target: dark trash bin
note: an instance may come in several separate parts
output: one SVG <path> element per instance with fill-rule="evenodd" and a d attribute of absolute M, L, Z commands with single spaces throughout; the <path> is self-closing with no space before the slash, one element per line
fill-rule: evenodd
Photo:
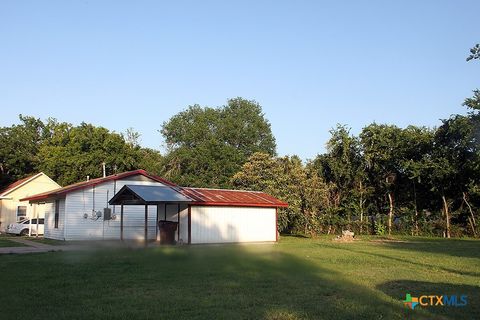
<path fill-rule="evenodd" d="M 159 224 L 160 236 L 160 243 L 163 244 L 175 244 L 175 233 L 178 227 L 178 222 L 168 221 L 164 220 L 161 220 L 157 223 Z"/>

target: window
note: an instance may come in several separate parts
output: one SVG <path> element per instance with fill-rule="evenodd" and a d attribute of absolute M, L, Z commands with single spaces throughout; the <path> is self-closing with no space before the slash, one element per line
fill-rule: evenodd
<path fill-rule="evenodd" d="M 39 224 L 44 224 L 44 218 L 40 218 L 39 220 Z"/>
<path fill-rule="evenodd" d="M 25 219 L 26 219 L 27 206 L 18 206 L 17 209 L 17 221 L 21 221 Z"/>
<path fill-rule="evenodd" d="M 55 202 L 55 207 L 54 224 L 54 228 L 58 228 L 59 216 L 59 202 L 61 201 L 57 200 Z"/>
<path fill-rule="evenodd" d="M 37 224 L 37 219 L 31 219 L 31 224 Z"/>

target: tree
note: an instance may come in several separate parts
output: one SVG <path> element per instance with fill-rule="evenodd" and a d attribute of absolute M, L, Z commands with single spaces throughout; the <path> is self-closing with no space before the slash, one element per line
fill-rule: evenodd
<path fill-rule="evenodd" d="M 404 148 L 403 158 L 400 161 L 403 179 L 402 178 L 401 193 L 403 195 L 399 200 L 403 203 L 405 207 L 413 207 L 413 215 L 411 215 L 412 226 L 411 231 L 412 235 L 419 235 L 419 226 L 420 212 L 424 209 L 430 207 L 429 199 L 431 195 L 428 183 L 428 176 L 424 176 L 425 173 L 422 168 L 424 158 L 429 158 L 432 153 L 434 131 L 425 127 L 409 126 L 402 131 Z"/>
<path fill-rule="evenodd" d="M 37 167 L 62 185 L 74 183 L 86 179 L 87 175 L 93 178 L 102 176 L 102 162 L 106 162 L 106 168 L 107 174 L 137 169 L 138 159 L 136 154 L 139 148 L 126 143 L 122 135 L 112 132 L 105 128 L 101 127 L 96 127 L 90 124 L 83 123 L 78 126 L 74 126 L 67 123 L 59 123 L 55 121 L 50 121 L 47 126 L 50 132 L 50 135 L 39 148 L 39 155 L 42 160 Z"/>
<path fill-rule="evenodd" d="M 382 195 L 386 195 L 388 199 L 388 205 L 389 209 L 387 222 L 388 228 L 388 233 L 391 235 L 393 219 L 395 208 L 395 192 L 398 185 L 398 180 L 401 169 L 400 160 L 403 156 L 401 129 L 395 126 L 389 125 L 379 125 L 374 123 L 364 128 L 360 135 L 362 149 L 367 169 L 367 173 L 370 184 L 375 187 L 375 191 L 377 199 L 381 199 Z M 380 210 L 383 206 L 380 201 L 377 206 Z"/>
<path fill-rule="evenodd" d="M 302 209 L 302 197 L 300 193 L 301 189 L 298 184 L 303 183 L 304 176 L 301 172 L 301 161 L 296 157 L 292 159 L 286 157 L 281 159 L 275 158 L 268 154 L 264 153 L 254 153 L 242 167 L 232 178 L 232 185 L 236 188 L 250 190 L 262 191 L 272 195 L 288 203 L 290 207 L 283 209 L 279 209 L 278 222 L 279 232 L 288 231 L 292 230 L 295 221 L 301 213 Z"/>
<path fill-rule="evenodd" d="M 290 207 L 279 209 L 278 226 L 280 232 L 301 233 L 307 235 L 315 235 L 322 231 L 322 218 L 325 218 L 326 209 L 329 201 L 329 190 L 328 185 L 321 179 L 314 167 L 308 166 L 304 166 L 301 160 L 297 156 L 273 157 L 264 153 L 254 153 L 243 166 L 241 170 L 233 176 L 232 183 L 236 188 L 263 191 L 272 195 L 288 203 Z"/>
<path fill-rule="evenodd" d="M 0 185 L 4 185 L 24 177 L 35 172 L 37 166 L 39 161 L 38 152 L 39 146 L 43 139 L 45 134 L 45 124 L 39 119 L 28 116 L 19 115 L 20 124 L 7 127 L 0 128 Z"/>
<path fill-rule="evenodd" d="M 476 44 L 475 46 L 470 49 L 470 54 L 466 59 L 466 61 L 474 60 L 476 59 L 480 59 L 480 44 Z"/>
<path fill-rule="evenodd" d="M 366 198 L 367 194 L 370 190 L 366 187 L 365 174 L 365 164 L 362 157 L 358 138 L 350 135 L 350 129 L 342 125 L 336 125 L 338 126 L 330 131 L 331 137 L 327 143 L 327 153 L 323 155 L 319 155 L 311 164 L 316 169 L 318 173 L 326 182 L 331 184 L 330 192 L 336 194 L 332 199 L 333 208 L 331 207 L 332 214 L 336 215 L 339 218 L 345 219 L 350 229 L 352 226 L 352 215 L 360 218 L 360 232 L 363 231 Z"/>
<path fill-rule="evenodd" d="M 271 155 L 275 155 L 275 141 L 269 123 L 265 118 L 260 105 L 254 101 L 250 101 L 240 98 L 228 100 L 227 105 L 218 108 L 202 107 L 196 104 L 179 113 L 163 124 L 161 131 L 167 145 L 168 151 L 165 161 L 164 176 L 185 185 L 207 187 L 231 187 L 231 177 L 237 172 L 250 156 L 257 152 L 261 152 Z"/>
<path fill-rule="evenodd" d="M 471 109 L 476 110 L 480 110 L 480 90 L 476 88 L 473 92 L 473 97 L 465 99 L 463 105 L 466 106 Z M 466 60 L 468 61 L 473 60 L 480 60 L 480 44 L 476 44 L 473 48 L 470 49 L 470 54 L 467 58 Z"/>

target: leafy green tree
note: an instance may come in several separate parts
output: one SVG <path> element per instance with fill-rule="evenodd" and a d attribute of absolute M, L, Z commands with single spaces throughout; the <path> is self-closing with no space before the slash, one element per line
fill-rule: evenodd
<path fill-rule="evenodd" d="M 332 210 L 336 211 L 335 214 L 341 216 L 347 220 L 348 227 L 351 228 L 351 217 L 359 215 L 361 229 L 364 219 L 366 196 L 367 190 L 364 172 L 365 164 L 362 157 L 358 138 L 350 135 L 350 129 L 344 126 L 338 124 L 336 128 L 330 131 L 331 137 L 327 143 L 327 154 L 319 156 L 313 161 L 312 165 L 316 167 L 321 177 L 327 182 L 335 184 L 335 188 L 331 189 L 337 191 L 335 204 Z"/>
<path fill-rule="evenodd" d="M 470 98 L 465 99 L 463 105 L 466 106 L 471 109 L 476 110 L 480 110 L 480 89 L 476 89 L 472 92 L 474 93 L 472 97 Z M 473 48 L 470 49 L 470 54 L 467 58 L 466 60 L 468 61 L 475 60 L 480 60 L 480 44 L 476 44 Z"/>
<path fill-rule="evenodd" d="M 41 120 L 33 117 L 19 115 L 20 124 L 9 127 L 4 127 L 0 128 L 0 185 L 4 185 L 24 177 L 35 172 L 36 167 L 39 162 L 38 152 L 39 146 L 45 135 L 45 125 Z"/>
<path fill-rule="evenodd" d="M 302 171 L 301 162 L 298 157 L 291 158 L 285 157 L 281 159 L 275 158 L 268 154 L 264 153 L 254 153 L 242 167 L 232 178 L 232 185 L 236 188 L 250 190 L 262 191 L 272 195 L 288 203 L 289 207 L 285 209 L 280 209 L 278 217 L 278 227 L 281 232 L 293 229 L 293 225 L 302 213 L 302 199 L 300 186 L 305 178 Z"/>
<path fill-rule="evenodd" d="M 328 186 L 321 178 L 313 167 L 303 165 L 302 161 L 297 156 L 287 157 L 273 157 L 267 154 L 261 153 L 254 153 L 243 166 L 242 170 L 235 174 L 232 179 L 232 184 L 237 188 L 263 191 L 272 195 L 288 203 L 290 207 L 279 210 L 278 223 L 279 231 L 283 232 L 302 233 L 308 235 L 315 235 L 322 231 L 322 221 L 325 217 L 326 209 L 329 203 L 329 191 Z"/>
<path fill-rule="evenodd" d="M 369 182 L 375 189 L 377 200 L 377 206 L 381 211 L 384 206 L 381 200 L 385 195 L 388 200 L 388 217 L 387 221 L 388 229 L 388 234 L 391 234 L 394 214 L 395 210 L 395 195 L 398 185 L 397 180 L 401 171 L 401 165 L 399 160 L 403 158 L 402 139 L 402 130 L 396 126 L 390 125 L 379 125 L 374 123 L 364 128 L 360 134 L 362 149 L 366 165 Z"/>
<path fill-rule="evenodd" d="M 77 127 L 67 123 L 59 123 L 52 119 L 47 125 L 50 131 L 50 135 L 39 148 L 39 157 L 43 160 L 38 164 L 38 168 L 63 185 L 74 183 L 86 179 L 87 175 L 93 178 L 102 176 L 102 163 L 105 162 L 107 174 L 131 170 L 135 169 L 138 162 L 135 153 L 139 150 L 126 143 L 122 135 L 111 132 L 107 129 L 83 123 Z"/>
<path fill-rule="evenodd" d="M 399 198 L 400 202 L 408 212 L 412 212 L 410 218 L 412 223 L 411 234 L 418 235 L 420 231 L 419 226 L 420 215 L 422 211 L 430 207 L 430 199 L 432 195 L 430 191 L 430 186 L 425 182 L 428 182 L 428 176 L 422 175 L 426 172 L 422 171 L 423 159 L 431 156 L 433 147 L 433 139 L 434 131 L 425 127 L 409 126 L 402 130 L 404 154 L 400 162 L 402 176 L 401 185 L 401 195 Z"/>
<path fill-rule="evenodd" d="M 476 59 L 480 59 L 480 44 L 476 44 L 475 46 L 470 49 L 470 54 L 466 59 L 466 61 L 474 60 Z"/>
<path fill-rule="evenodd" d="M 186 110 L 179 113 L 163 124 L 161 131 L 167 145 L 168 152 L 166 156 L 164 173 L 166 177 L 185 185 L 207 187 L 231 187 L 231 177 L 237 172 L 250 156 L 257 152 L 261 152 L 271 155 L 275 155 L 276 144 L 269 123 L 265 118 L 260 105 L 254 101 L 250 101 L 240 98 L 228 100 L 227 105 L 218 108 L 202 107 L 198 105 L 191 106 Z"/>
<path fill-rule="evenodd" d="M 443 120 L 443 124 L 438 129 L 435 134 L 432 161 L 436 167 L 432 172 L 432 188 L 441 196 L 446 226 L 445 232 L 447 237 L 451 237 L 451 232 L 450 228 L 451 224 L 450 203 L 461 198 L 468 203 L 466 195 L 469 191 L 470 185 L 478 185 L 479 181 L 479 176 L 478 172 L 479 164 L 479 151 L 478 146 L 480 141 L 478 139 L 480 132 L 480 115 L 472 115 L 466 116 L 456 115 L 447 120 Z M 474 216 L 472 215 L 473 220 L 475 220 Z"/>

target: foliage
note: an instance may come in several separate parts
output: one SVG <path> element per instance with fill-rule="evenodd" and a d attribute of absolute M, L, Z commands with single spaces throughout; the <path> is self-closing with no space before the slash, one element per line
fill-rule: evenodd
<path fill-rule="evenodd" d="M 468 105 L 472 110 L 465 115 L 454 115 L 442 121 L 438 128 L 411 126 L 401 128 L 394 125 L 371 123 L 354 136 L 346 125 L 338 125 L 331 130 L 325 153 L 305 162 L 297 156 L 276 157 L 275 140 L 259 103 L 235 97 L 224 106 L 213 108 L 194 105 L 179 113 L 163 124 L 161 131 L 167 146 L 167 153 L 163 156 L 158 150 L 140 147 L 140 134 L 130 127 L 123 135 L 86 123 L 75 125 L 51 119 L 44 120 L 20 115 L 20 124 L 0 128 L 0 186 L 35 172 L 43 171 L 61 184 L 67 184 L 101 176 L 104 162 L 108 174 L 142 168 L 182 185 L 205 187 L 234 188 L 263 191 L 288 203 L 289 207 L 278 211 L 278 229 L 282 232 L 314 236 L 337 233 L 347 228 L 361 234 L 382 232 L 415 235 L 480 236 L 478 211 L 480 207 L 480 114 L 474 105 Z"/>
<path fill-rule="evenodd" d="M 159 152 L 154 150 L 141 148 L 135 141 L 126 142 L 124 136 L 102 127 L 98 127 L 85 123 L 75 126 L 69 123 L 59 122 L 55 119 L 48 119 L 44 122 L 39 119 L 20 115 L 21 124 L 0 128 L 0 169 L 2 184 L 6 184 L 41 170 L 62 185 L 66 185 L 83 180 L 88 176 L 92 178 L 101 177 L 102 173 L 102 163 L 105 162 L 107 174 L 143 168 L 154 173 L 160 173 L 161 169 L 162 158 Z M 130 130 L 130 134 L 138 140 L 139 135 Z"/>
<path fill-rule="evenodd" d="M 164 172 L 165 176 L 183 185 L 207 187 L 231 187 L 230 179 L 237 172 L 250 156 L 257 152 L 261 152 L 271 155 L 275 154 L 276 145 L 269 123 L 265 118 L 260 105 L 258 103 L 240 98 L 228 100 L 227 105 L 218 108 L 202 107 L 198 105 L 191 106 L 186 110 L 179 113 L 163 124 L 161 131 L 168 148 Z"/>
<path fill-rule="evenodd" d="M 480 44 L 476 44 L 475 46 L 470 49 L 470 54 L 466 59 L 466 61 L 468 61 L 476 59 L 480 59 Z"/>
<path fill-rule="evenodd" d="M 4 127 L 0 128 L 0 185 L 4 185 L 23 177 L 35 171 L 36 167 L 39 162 L 38 152 L 40 143 L 43 139 L 45 132 L 45 125 L 41 120 L 33 117 L 19 115 L 20 124 L 9 127 Z"/>
<path fill-rule="evenodd" d="M 381 236 L 383 236 L 387 234 L 386 226 L 382 223 L 376 223 L 375 226 L 375 234 Z"/>

